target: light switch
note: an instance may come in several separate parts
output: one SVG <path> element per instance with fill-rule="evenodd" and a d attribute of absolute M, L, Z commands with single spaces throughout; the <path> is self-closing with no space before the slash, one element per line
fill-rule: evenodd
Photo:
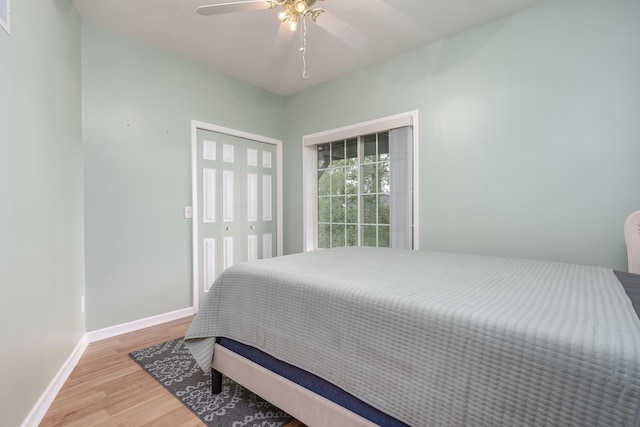
<path fill-rule="evenodd" d="M 191 219 L 192 217 L 192 207 L 190 206 L 185 206 L 184 211 L 184 217 L 187 219 Z"/>

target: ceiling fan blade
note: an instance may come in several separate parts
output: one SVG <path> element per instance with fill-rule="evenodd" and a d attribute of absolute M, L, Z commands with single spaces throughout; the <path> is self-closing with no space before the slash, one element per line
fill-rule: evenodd
<path fill-rule="evenodd" d="M 250 0 L 248 1 L 242 1 L 238 2 L 214 4 L 201 6 L 196 9 L 197 13 L 204 16 L 209 16 L 214 15 L 248 11 L 266 9 L 270 8 L 269 2 L 262 0 Z"/>
<path fill-rule="evenodd" d="M 328 12 L 325 11 L 317 17 L 316 23 L 322 28 L 355 50 L 359 50 L 365 48 L 368 43 L 368 38 L 363 34 L 345 22 L 338 18 Z"/>

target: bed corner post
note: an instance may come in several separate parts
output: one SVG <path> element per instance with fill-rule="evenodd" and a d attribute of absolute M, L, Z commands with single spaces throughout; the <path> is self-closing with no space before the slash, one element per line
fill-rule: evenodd
<path fill-rule="evenodd" d="M 222 373 L 221 373 L 213 368 L 211 368 L 211 393 L 214 394 L 218 394 L 221 392 L 222 388 Z"/>

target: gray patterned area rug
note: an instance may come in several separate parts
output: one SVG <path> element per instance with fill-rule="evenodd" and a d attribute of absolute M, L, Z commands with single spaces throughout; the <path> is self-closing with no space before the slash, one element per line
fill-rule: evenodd
<path fill-rule="evenodd" d="M 222 391 L 219 395 L 211 395 L 211 375 L 205 375 L 184 345 L 183 338 L 179 338 L 130 353 L 129 356 L 202 420 L 207 426 L 216 427 L 280 427 L 291 421 L 292 417 L 248 390 L 224 376 Z"/>

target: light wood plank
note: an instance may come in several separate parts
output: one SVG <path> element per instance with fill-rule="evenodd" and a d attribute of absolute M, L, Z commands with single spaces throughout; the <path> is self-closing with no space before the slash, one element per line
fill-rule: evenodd
<path fill-rule="evenodd" d="M 195 415 L 141 368 L 128 356 L 130 352 L 183 336 L 191 323 L 192 317 L 181 319 L 90 344 L 49 409 L 39 427 L 80 427 L 149 426 L 196 427 L 204 426 L 200 419 Z M 306 427 L 301 423 L 294 420 L 285 427 Z"/>

